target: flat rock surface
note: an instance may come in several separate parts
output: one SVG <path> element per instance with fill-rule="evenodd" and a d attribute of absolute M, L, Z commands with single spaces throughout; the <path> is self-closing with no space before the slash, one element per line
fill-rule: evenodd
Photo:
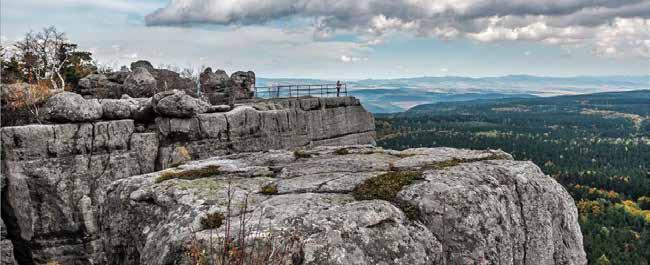
<path fill-rule="evenodd" d="M 447 148 L 415 149 L 398 152 L 367 146 L 348 146 L 344 147 L 321 147 L 298 151 L 273 151 L 227 155 L 187 163 L 174 168 L 115 181 L 108 188 L 100 217 L 103 221 L 100 228 L 105 239 L 108 262 L 112 264 L 122 262 L 133 264 L 190 264 L 187 253 L 188 242 L 198 239 L 207 240 L 223 237 L 227 229 L 223 226 L 207 230 L 200 222 L 209 214 L 222 213 L 231 219 L 232 234 L 237 233 L 243 213 L 251 233 L 259 235 L 273 231 L 286 233 L 299 238 L 303 248 L 298 253 L 303 264 L 586 264 L 574 201 L 563 188 L 531 162 L 513 161 L 510 155 L 495 150 L 477 151 Z M 385 173 L 417 172 L 420 177 L 399 189 L 394 199 L 359 199 L 358 188 Z M 170 177 L 185 172 L 190 179 Z M 210 168 L 210 174 L 192 175 Z"/>

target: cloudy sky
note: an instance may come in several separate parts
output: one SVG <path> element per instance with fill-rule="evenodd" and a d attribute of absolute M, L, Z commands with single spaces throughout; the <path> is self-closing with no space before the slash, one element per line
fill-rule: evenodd
<path fill-rule="evenodd" d="M 103 63 L 119 66 L 138 59 L 148 59 L 156 65 L 171 64 L 182 67 L 210 66 L 227 70 L 255 70 L 259 76 L 350 79 L 456 75 L 465 76 L 491 76 L 513 74 L 527 74 L 553 76 L 594 75 L 650 75 L 650 0 L 295 0 L 1 0 L 1 38 L 4 45 L 15 40 L 27 31 L 53 25 L 68 33 L 69 38 L 94 53 L 96 58 Z"/>

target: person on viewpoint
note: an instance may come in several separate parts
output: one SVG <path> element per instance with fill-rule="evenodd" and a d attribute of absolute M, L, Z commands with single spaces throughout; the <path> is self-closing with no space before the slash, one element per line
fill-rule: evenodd
<path fill-rule="evenodd" d="M 341 84 L 340 80 L 336 82 L 337 97 L 341 96 L 340 95 L 340 92 L 342 84 Z"/>

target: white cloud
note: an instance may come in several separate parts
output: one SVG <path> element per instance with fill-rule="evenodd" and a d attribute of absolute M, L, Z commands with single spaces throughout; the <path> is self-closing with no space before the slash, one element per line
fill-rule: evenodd
<path fill-rule="evenodd" d="M 340 61 L 344 63 L 351 63 L 364 61 L 368 61 L 368 58 L 362 57 L 356 57 L 343 55 L 340 57 Z"/>
<path fill-rule="evenodd" d="M 646 36 L 635 31 L 643 31 L 650 19 L 650 0 L 539 0 L 533 1 L 511 0 L 496 1 L 486 0 L 338 0 L 255 0 L 223 1 L 199 0 L 170 0 L 168 5 L 149 14 L 145 17 L 147 25 L 181 25 L 199 23 L 234 25 L 264 24 L 281 19 L 309 19 L 313 20 L 314 40 L 329 40 L 338 33 L 356 33 L 364 39 L 377 39 L 391 32 L 404 32 L 419 36 L 433 36 L 443 39 L 466 38 L 482 42 L 511 41 L 531 41 L 554 45 L 589 46 L 597 50 L 601 56 L 615 49 L 617 54 L 624 53 L 635 56 L 647 56 Z M 626 38 L 642 38 L 625 40 L 626 49 L 621 49 L 621 44 L 609 39 L 612 34 L 625 34 Z M 620 27 L 623 23 L 635 33 L 625 33 Z M 620 23 L 617 33 L 613 33 L 611 28 Z"/>

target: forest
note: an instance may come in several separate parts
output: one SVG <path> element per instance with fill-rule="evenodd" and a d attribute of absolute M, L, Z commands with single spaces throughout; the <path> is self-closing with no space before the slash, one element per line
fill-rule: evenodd
<path fill-rule="evenodd" d="M 513 155 L 516 160 L 532 160 L 546 173 L 562 184 L 575 200 L 579 213 L 579 220 L 589 264 L 649 264 L 650 260 L 650 90 L 542 98 L 483 100 L 441 103 L 417 106 L 406 112 L 395 114 L 377 114 L 378 143 L 381 147 L 400 150 L 419 147 L 450 147 L 474 149 L 501 149 Z"/>

